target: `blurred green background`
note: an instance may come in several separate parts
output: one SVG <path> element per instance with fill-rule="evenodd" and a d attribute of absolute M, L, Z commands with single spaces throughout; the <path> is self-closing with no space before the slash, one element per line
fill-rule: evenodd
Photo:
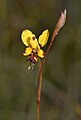
<path fill-rule="evenodd" d="M 48 28 L 50 32 L 50 37 L 48 43 L 50 42 L 50 39 L 57 21 L 61 13 L 66 7 L 67 11 L 67 18 L 65 26 L 61 30 L 55 40 L 50 51 L 43 69 L 43 81 L 41 101 L 41 120 L 81 120 L 81 0 L 0 0 L 0 120 L 36 120 L 36 101 L 37 79 L 38 63 L 33 70 L 27 71 L 28 65 L 26 58 L 22 54 L 25 49 L 25 47 L 21 40 L 20 36 L 22 31 L 27 28 L 36 34 L 37 38 L 41 33 L 42 31 Z M 48 45 L 48 44 L 44 48 L 45 51 Z"/>

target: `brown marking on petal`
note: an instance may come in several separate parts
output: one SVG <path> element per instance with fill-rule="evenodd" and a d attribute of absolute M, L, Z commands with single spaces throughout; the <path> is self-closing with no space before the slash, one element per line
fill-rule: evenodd
<path fill-rule="evenodd" d="M 40 49 L 42 47 L 39 43 Z"/>
<path fill-rule="evenodd" d="M 32 39 L 35 40 L 35 37 L 33 35 Z"/>
<path fill-rule="evenodd" d="M 43 52 L 42 55 L 45 56 L 45 52 Z"/>
<path fill-rule="evenodd" d="M 30 62 L 36 64 L 36 59 L 35 61 L 34 57 L 37 57 L 32 53 L 29 59 Z"/>

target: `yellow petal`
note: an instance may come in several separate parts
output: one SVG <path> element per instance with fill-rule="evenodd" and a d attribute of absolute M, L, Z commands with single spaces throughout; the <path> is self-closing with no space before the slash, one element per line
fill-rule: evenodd
<path fill-rule="evenodd" d="M 27 48 L 26 48 L 25 52 L 22 54 L 25 56 L 30 55 L 32 51 L 32 49 L 33 48 L 29 47 Z"/>
<path fill-rule="evenodd" d="M 23 31 L 21 35 L 22 42 L 27 46 L 29 46 L 30 40 L 34 37 L 36 36 L 29 30 L 27 29 Z"/>
<path fill-rule="evenodd" d="M 39 36 L 39 40 L 38 40 L 40 45 L 43 47 L 43 45 L 44 47 L 46 43 L 47 43 L 49 35 L 49 32 L 47 28 L 44 32 L 43 30 L 43 33 Z"/>
<path fill-rule="evenodd" d="M 38 56 L 42 58 L 44 58 L 44 54 L 45 54 L 43 50 L 40 49 L 36 52 L 38 52 Z"/>
<path fill-rule="evenodd" d="M 37 39 L 35 37 L 33 40 L 33 37 L 30 41 L 30 46 L 35 49 L 39 47 Z"/>

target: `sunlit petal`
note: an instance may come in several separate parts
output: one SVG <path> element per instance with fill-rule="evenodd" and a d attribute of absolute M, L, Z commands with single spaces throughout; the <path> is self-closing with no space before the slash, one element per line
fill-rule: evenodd
<path fill-rule="evenodd" d="M 42 58 L 44 58 L 44 54 L 45 54 L 43 50 L 39 49 L 38 52 L 38 56 Z"/>
<path fill-rule="evenodd" d="M 25 52 L 22 54 L 25 56 L 27 56 L 31 54 L 32 50 L 32 49 L 33 48 L 30 47 L 26 48 Z"/>
<path fill-rule="evenodd" d="M 39 43 L 42 47 L 45 46 L 46 42 L 47 43 L 49 35 L 49 32 L 47 28 L 44 32 L 43 30 L 43 32 L 39 37 L 38 42 L 39 40 Z"/>
<path fill-rule="evenodd" d="M 23 31 L 21 35 L 22 42 L 27 46 L 29 46 L 30 42 L 30 40 L 34 37 L 36 36 L 29 30 L 27 29 Z"/>
<path fill-rule="evenodd" d="M 33 40 L 33 37 L 30 41 L 30 46 L 35 49 L 39 47 L 37 39 L 35 37 Z"/>

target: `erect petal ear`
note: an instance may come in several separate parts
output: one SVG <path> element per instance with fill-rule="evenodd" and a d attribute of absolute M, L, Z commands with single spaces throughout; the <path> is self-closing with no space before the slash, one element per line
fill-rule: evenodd
<path fill-rule="evenodd" d="M 29 43 L 33 36 L 34 37 L 36 36 L 29 30 L 27 29 L 23 31 L 21 35 L 22 42 L 27 46 L 29 46 Z"/>
<path fill-rule="evenodd" d="M 42 47 L 45 46 L 46 42 L 47 43 L 49 35 L 49 32 L 47 28 L 44 32 L 43 30 L 43 32 L 39 37 L 38 42 L 39 40 L 39 43 Z"/>

